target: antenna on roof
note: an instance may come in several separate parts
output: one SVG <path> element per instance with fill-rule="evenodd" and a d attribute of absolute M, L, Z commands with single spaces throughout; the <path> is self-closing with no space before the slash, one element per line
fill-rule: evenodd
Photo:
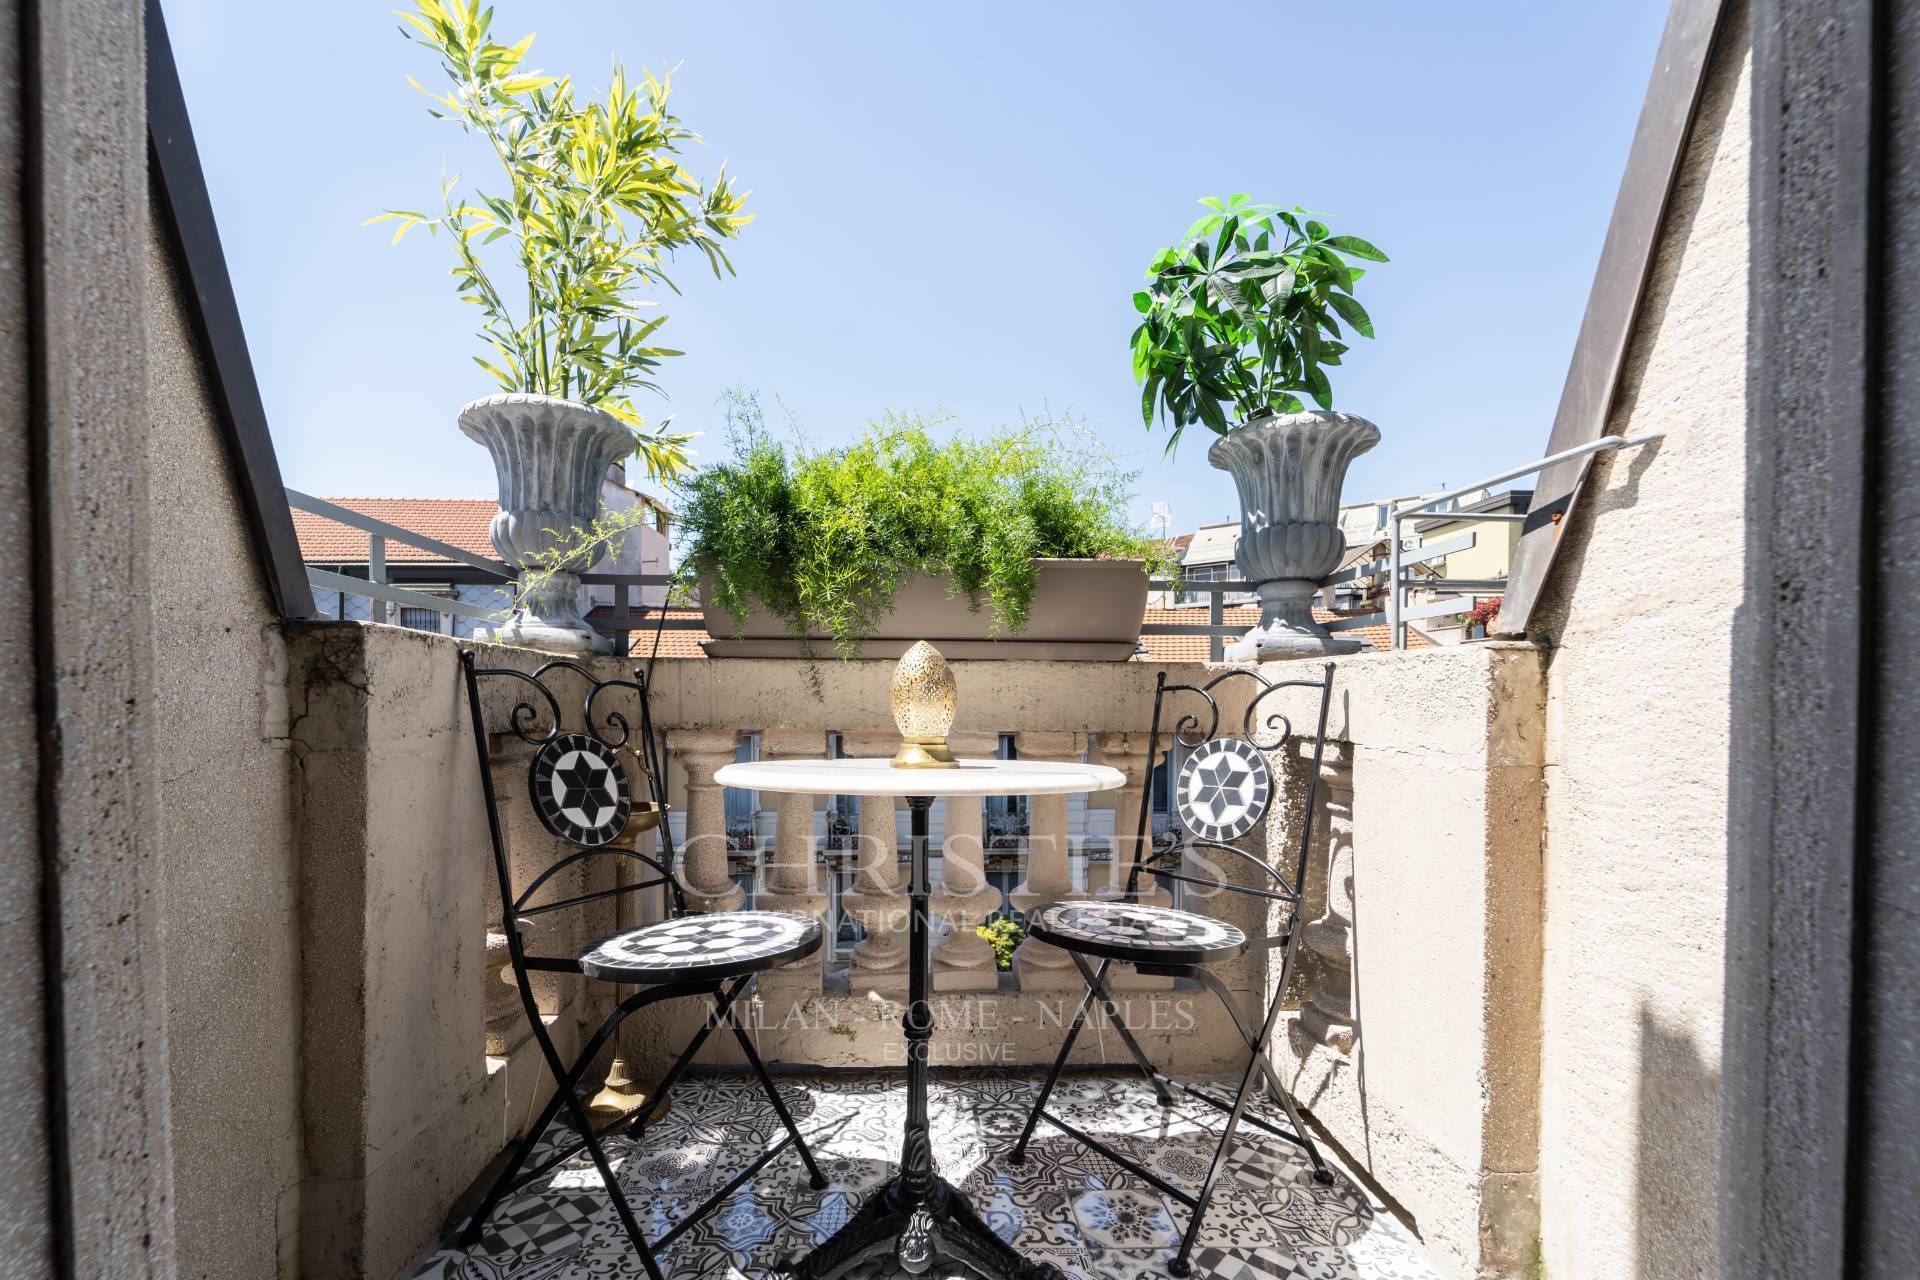
<path fill-rule="evenodd" d="M 1165 540 L 1170 532 L 1170 503 L 1166 501 L 1157 501 L 1150 504 L 1149 535 Z"/>

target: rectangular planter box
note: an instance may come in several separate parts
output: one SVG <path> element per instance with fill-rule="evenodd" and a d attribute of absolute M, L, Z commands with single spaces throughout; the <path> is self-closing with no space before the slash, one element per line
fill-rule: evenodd
<path fill-rule="evenodd" d="M 1080 661 L 1125 661 L 1137 652 L 1149 583 L 1140 560 L 1041 559 L 1028 624 L 1019 634 L 989 639 L 990 607 L 983 601 L 979 612 L 972 611 L 964 594 L 948 595 L 949 579 L 917 576 L 903 580 L 874 634 L 862 644 L 862 658 L 895 659 L 919 639 L 929 641 L 948 659 L 1042 659 Z M 705 606 L 706 629 L 712 638 L 702 645 L 710 657 L 800 657 L 801 643 L 788 633 L 785 622 L 755 605 L 737 636 L 734 615 L 712 604 Z M 830 635 L 810 636 L 817 657 L 836 654 Z M 702 583 L 703 601 L 712 595 Z"/>

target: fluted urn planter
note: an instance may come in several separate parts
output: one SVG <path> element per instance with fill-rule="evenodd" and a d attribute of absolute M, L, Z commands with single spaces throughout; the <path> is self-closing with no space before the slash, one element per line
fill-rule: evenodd
<path fill-rule="evenodd" d="M 462 433 L 487 447 L 495 463 L 500 507 L 490 525 L 490 539 L 504 563 L 523 570 L 531 556 L 552 551 L 569 536 L 592 525 L 600 511 L 602 482 L 610 466 L 633 450 L 633 434 L 611 414 L 574 401 L 534 394 L 513 393 L 492 396 L 467 404 L 457 416 Z M 493 632 L 497 643 L 565 653 L 610 651 L 609 643 L 589 626 L 578 610 L 579 574 L 590 564 L 569 564 L 522 597 L 510 620 Z"/>
<path fill-rule="evenodd" d="M 1316 410 L 1259 418 L 1215 441 L 1207 454 L 1210 464 L 1233 475 L 1243 515 L 1235 561 L 1244 579 L 1255 583 L 1262 609 L 1258 626 L 1225 649 L 1228 660 L 1305 658 L 1358 651 L 1360 642 L 1337 638 L 1312 617 L 1312 602 L 1320 582 L 1338 567 L 1346 546 L 1338 517 L 1342 485 L 1351 460 L 1378 444 L 1380 429 L 1365 419 L 1339 412 Z"/>

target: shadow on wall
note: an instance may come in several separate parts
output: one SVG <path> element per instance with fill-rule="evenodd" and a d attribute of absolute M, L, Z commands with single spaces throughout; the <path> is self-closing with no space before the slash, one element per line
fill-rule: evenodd
<path fill-rule="evenodd" d="M 1635 1276 L 1642 1280 L 1692 1280 L 1717 1273 L 1717 1178 L 1720 1131 L 1719 1099 L 1720 1074 L 1716 1065 L 1702 1054 L 1692 1030 L 1668 1024 L 1643 1005 L 1639 1016 L 1638 1137 L 1635 1172 Z"/>
<path fill-rule="evenodd" d="M 1327 770 L 1343 769 L 1346 782 L 1337 795 L 1331 778 L 1318 789 L 1313 840 L 1308 855 L 1297 921 L 1303 935 L 1285 1007 L 1296 1012 L 1284 1021 L 1285 1047 L 1274 1046 L 1277 1071 L 1284 1071 L 1300 1106 L 1310 1114 L 1328 1103 L 1345 1109 L 1337 1123 L 1332 1115 L 1314 1116 L 1322 1139 L 1352 1167 L 1371 1170 L 1374 1158 L 1361 1004 L 1360 905 L 1354 882 L 1352 743 L 1330 738 L 1329 749 L 1345 761 Z M 1288 751 L 1283 765 L 1290 826 L 1296 833 L 1302 820 L 1309 762 L 1299 752 Z M 1316 934 L 1325 942 L 1344 948 L 1344 963 L 1330 963 L 1309 940 Z M 1350 691 L 1337 692 L 1339 711 L 1331 723 L 1350 723 Z M 1288 848 L 1267 855 L 1289 864 L 1295 854 Z M 1332 1103 L 1335 1088 L 1348 1095 L 1349 1102 Z M 1358 1149 L 1349 1149 L 1342 1140 L 1357 1140 Z M 1395 1201 L 1395 1212 L 1413 1221 Z M 1279 952 L 1270 952 L 1270 963 L 1277 963 Z"/>

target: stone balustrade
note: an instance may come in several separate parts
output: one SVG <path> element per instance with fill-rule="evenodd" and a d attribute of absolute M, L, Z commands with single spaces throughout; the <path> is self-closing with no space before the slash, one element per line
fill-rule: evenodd
<path fill-rule="evenodd" d="M 1021 663 L 956 664 L 966 685 L 974 673 L 993 677 L 974 726 L 956 728 L 951 741 L 963 758 L 991 757 L 1008 731 L 1021 759 L 1072 761 L 1094 758 L 1121 770 L 1127 787 L 1086 802 L 1098 816 L 1111 858 L 1091 866 L 1073 838 L 1070 796 L 1027 797 L 1028 828 L 1024 872 L 1006 895 L 987 878 L 982 799 L 954 797 L 943 799 L 931 910 L 939 926 L 934 959 L 934 991 L 954 995 L 1011 989 L 1059 998 L 1077 995 L 1081 979 L 1066 952 L 1031 939 L 1019 946 L 1009 979 L 998 972 L 992 947 L 975 928 L 1007 900 L 1023 915 L 1075 896 L 1120 896 L 1141 846 L 1144 787 L 1153 763 L 1145 732 L 1152 692 L 1131 665 L 1116 669 L 1131 690 L 1120 702 L 1096 689 L 1116 668 L 1089 665 L 1070 682 L 1090 695 L 1078 708 L 1064 704 L 1038 723 L 977 724 L 989 707 L 1020 707 L 1004 693 L 1055 667 Z M 798 663 L 723 660 L 659 665 L 654 709 L 683 799 L 682 870 L 693 910 L 736 910 L 745 897 L 726 871 L 725 802 L 712 776 L 754 732 L 762 759 L 821 759 L 827 754 L 829 732 L 838 732 L 844 756 L 885 759 L 898 747 L 898 730 L 871 722 L 886 715 L 885 689 L 845 699 L 812 697 Z M 854 877 L 836 905 L 859 926 L 859 939 L 846 956 L 813 958 L 770 976 L 762 991 L 786 1004 L 835 990 L 839 971 L 849 992 L 898 996 L 906 987 L 905 826 L 893 802 L 869 797 L 860 801 L 850 860 Z M 830 925 L 835 905 L 820 840 L 824 796 L 770 795 L 761 798 L 776 814 L 772 847 L 759 853 L 753 906 L 815 916 Z M 726 726 L 705 723 L 709 678 L 723 671 L 735 680 Z M 835 664 L 832 675 L 871 686 L 891 672 L 889 663 Z M 1115 971 L 1116 988 L 1139 991 L 1168 990 L 1172 982 L 1121 971 Z M 1174 896 L 1148 876 L 1135 895 L 1139 900 L 1168 906 Z M 1115 708 L 1094 719 L 1086 708 Z M 976 708 L 963 695 L 963 714 Z"/>
<path fill-rule="evenodd" d="M 725 797 L 712 776 L 752 736 L 762 759 L 823 759 L 835 733 L 846 757 L 886 758 L 899 746 L 888 712 L 889 662 L 823 663 L 813 673 L 798 661 L 664 660 L 655 667 L 653 718 L 663 734 L 680 821 L 681 871 L 693 910 L 732 910 L 746 900 L 736 881 L 752 870 L 752 906 L 813 915 L 831 928 L 843 914 L 857 926 L 857 940 L 762 978 L 754 1012 L 763 1055 L 788 1062 L 860 1067 L 899 1060 L 898 1007 L 906 986 L 905 818 L 895 803 L 861 799 L 848 854 L 833 861 L 852 875 L 835 901 L 825 844 L 831 797 L 760 795 L 758 804 L 773 814 L 774 839 L 754 852 L 733 854 L 733 878 L 727 874 Z M 1024 915 L 1063 898 L 1120 895 L 1141 846 L 1143 796 L 1155 759 L 1146 740 L 1157 665 L 1060 663 L 956 662 L 961 715 L 950 741 L 963 758 L 992 757 L 1007 733 L 1022 760 L 1097 760 L 1120 770 L 1127 787 L 1095 797 L 1028 796 L 1024 864 L 1011 881 L 989 879 L 985 807 L 981 798 L 946 798 L 937 803 L 931 911 L 937 925 L 933 985 L 939 1008 L 935 1060 L 1009 1064 L 1047 1061 L 1080 993 L 1080 977 L 1067 954 L 1030 938 L 1016 950 L 1012 972 L 1002 972 L 977 926 L 1007 902 Z M 1224 1013 L 1210 998 L 1117 967 L 1113 978 L 1139 1037 L 1181 1070 L 1229 1066 L 1233 1034 Z M 1243 899 L 1219 895 L 1187 905 L 1230 914 L 1250 927 Z M 623 1052 L 644 1072 L 648 1031 L 623 1040 Z M 1096 1034 L 1076 1047 L 1076 1058 L 1101 1061 L 1110 1047 Z M 1167 905 L 1174 895 L 1147 877 L 1138 898 Z M 716 1039 L 708 1051 L 716 1061 L 731 1062 L 736 1049 Z M 1250 994 L 1260 983 L 1256 964 L 1238 981 Z M 1175 664 L 1178 679 L 1205 675 L 1200 665 Z"/>

